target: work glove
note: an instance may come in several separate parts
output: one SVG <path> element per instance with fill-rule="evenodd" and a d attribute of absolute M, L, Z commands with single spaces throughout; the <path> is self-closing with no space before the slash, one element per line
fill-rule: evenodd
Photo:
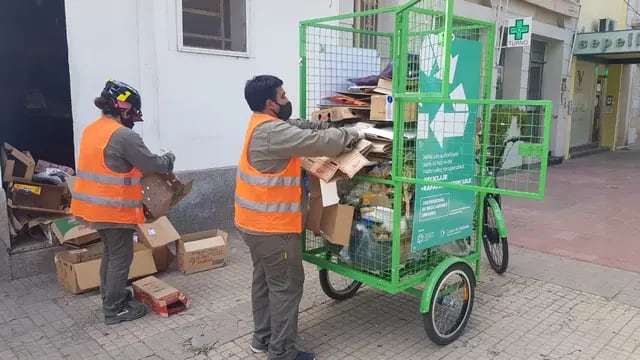
<path fill-rule="evenodd" d="M 366 137 L 366 133 L 365 133 L 364 129 L 361 128 L 357 128 L 358 132 L 358 140 L 364 139 Z"/>
<path fill-rule="evenodd" d="M 163 156 L 170 160 L 171 163 L 174 163 L 176 158 L 174 154 L 172 152 L 168 152 L 163 155 Z"/>

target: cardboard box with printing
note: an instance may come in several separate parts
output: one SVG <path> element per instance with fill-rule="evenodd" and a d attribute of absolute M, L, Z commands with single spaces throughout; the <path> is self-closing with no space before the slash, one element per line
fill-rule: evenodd
<path fill-rule="evenodd" d="M 191 234 L 183 235 L 177 245 L 177 255 L 178 269 L 186 275 L 225 266 L 227 262 L 228 252 L 227 244 L 228 240 L 228 234 L 221 230 L 211 230 Z"/>
<path fill-rule="evenodd" d="M 132 287 L 134 291 L 134 295 L 137 300 L 146 305 L 153 311 L 162 317 L 169 317 L 169 315 L 183 311 L 188 307 L 189 303 L 187 297 L 179 290 L 171 286 L 165 282 L 153 276 L 150 276 L 133 282 Z"/>
<path fill-rule="evenodd" d="M 99 240 L 100 236 L 97 231 L 93 229 L 90 225 L 81 222 L 74 216 L 69 216 L 55 220 L 51 224 L 51 230 L 61 244 L 63 245 L 67 244 L 79 247 L 88 245 Z"/>

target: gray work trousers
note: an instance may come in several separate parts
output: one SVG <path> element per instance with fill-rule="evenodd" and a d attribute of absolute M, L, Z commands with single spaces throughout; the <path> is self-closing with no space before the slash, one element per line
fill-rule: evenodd
<path fill-rule="evenodd" d="M 112 229 L 104 229 L 98 230 L 104 246 L 100 270 L 100 285 L 103 296 L 103 311 L 105 316 L 115 316 L 125 306 L 128 293 L 127 286 L 128 276 L 133 258 L 133 229 L 114 228 Z"/>
<path fill-rule="evenodd" d="M 295 344 L 297 338 L 299 305 L 303 294 L 304 272 L 302 261 L 302 248 L 299 234 L 252 235 L 240 231 L 241 236 L 249 248 L 253 260 L 252 304 L 254 324 L 254 334 L 252 345 L 258 348 L 268 348 L 268 360 L 293 360 L 299 352 Z"/>

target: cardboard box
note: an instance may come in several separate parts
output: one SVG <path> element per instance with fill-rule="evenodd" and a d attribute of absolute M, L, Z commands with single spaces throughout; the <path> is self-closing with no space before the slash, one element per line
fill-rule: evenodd
<path fill-rule="evenodd" d="M 153 276 L 150 276 L 133 282 L 132 286 L 134 291 L 134 295 L 137 300 L 146 305 L 154 312 L 158 314 L 162 317 L 168 317 L 172 314 L 178 313 L 185 310 L 189 305 L 187 297 L 181 291 L 176 289 L 165 282 Z"/>
<path fill-rule="evenodd" d="M 366 111 L 353 109 L 348 107 L 334 107 L 326 109 L 318 110 L 313 112 L 312 117 L 313 120 L 335 122 L 350 119 L 365 119 L 368 117 Z"/>
<path fill-rule="evenodd" d="M 394 99 L 392 95 L 375 95 L 371 97 L 371 105 L 370 120 L 375 121 L 387 121 L 389 122 L 393 121 Z M 406 103 L 404 112 L 405 116 L 405 122 L 413 122 L 417 121 L 418 111 L 417 103 Z"/>
<path fill-rule="evenodd" d="M 192 181 L 184 184 L 173 174 L 151 174 L 142 178 L 143 198 L 144 207 L 146 219 L 157 219 L 168 214 L 170 209 L 189 194 L 192 189 Z"/>
<path fill-rule="evenodd" d="M 17 179 L 13 179 L 9 185 L 9 195 L 12 207 L 27 210 L 37 211 L 40 210 L 51 212 L 60 212 L 65 213 L 66 201 L 69 195 L 68 189 L 66 185 L 50 185 L 31 182 Z"/>
<path fill-rule="evenodd" d="M 340 245 L 349 245 L 351 230 L 355 210 L 352 206 L 339 204 L 330 205 L 325 207 L 323 204 L 323 199 L 321 180 L 315 177 L 309 176 L 310 199 L 310 208 L 305 225 L 307 229 L 322 236 L 329 242 Z"/>
<path fill-rule="evenodd" d="M 180 235 L 169 221 L 167 217 L 163 216 L 153 222 L 139 225 L 137 227 L 137 235 L 140 242 L 152 249 L 153 256 L 156 267 L 158 271 L 164 271 L 169 268 L 175 258 L 168 245 L 180 239 Z"/>
<path fill-rule="evenodd" d="M 363 139 L 359 141 L 354 149 L 335 158 L 321 157 L 304 157 L 301 161 L 304 169 L 315 176 L 327 182 L 333 181 L 337 179 L 346 177 L 351 178 L 357 174 L 364 167 L 372 164 L 365 156 L 370 150 L 372 146 L 371 142 Z"/>
<path fill-rule="evenodd" d="M 8 182 L 15 178 L 23 179 L 30 182 L 35 171 L 35 161 L 29 153 L 25 153 L 17 149 L 8 143 L 4 143 L 4 149 L 0 149 L 0 154 L 2 165 L 4 168 L 3 182 Z"/>
<path fill-rule="evenodd" d="M 64 287 L 76 294 L 99 288 L 100 284 L 100 276 L 99 274 L 103 249 L 102 242 L 86 249 L 73 250 L 60 252 L 56 253 L 54 257 L 58 281 Z M 157 271 L 153 260 L 151 249 L 140 243 L 134 243 L 134 255 L 128 278 L 135 279 L 154 274 Z"/>
<path fill-rule="evenodd" d="M 90 225 L 81 222 L 74 216 L 69 216 L 52 221 L 51 226 L 51 230 L 61 244 L 68 244 L 76 246 L 84 246 L 93 242 L 100 240 L 100 236 L 97 231 L 93 229 Z"/>
<path fill-rule="evenodd" d="M 228 246 L 227 248 L 228 234 L 220 230 L 211 230 L 191 234 L 183 235 L 179 241 L 178 239 L 177 252 L 178 269 L 185 274 L 190 274 L 220 267 L 226 265 L 228 254 Z"/>

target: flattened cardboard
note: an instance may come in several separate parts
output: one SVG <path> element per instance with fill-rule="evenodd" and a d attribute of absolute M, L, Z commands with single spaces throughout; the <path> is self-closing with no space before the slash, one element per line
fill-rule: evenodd
<path fill-rule="evenodd" d="M 96 241 L 100 239 L 100 236 L 97 231 L 93 229 L 90 225 L 82 223 L 74 216 L 69 216 L 55 220 L 51 224 L 51 230 L 61 244 L 70 244 L 76 246 L 83 246 Z"/>
<path fill-rule="evenodd" d="M 150 276 L 136 281 L 132 283 L 135 298 L 142 303 L 150 307 L 152 311 L 163 317 L 168 317 L 173 314 L 183 311 L 189 306 L 189 302 L 186 296 L 179 290 L 171 286 L 165 282 L 153 276 Z"/>
<path fill-rule="evenodd" d="M 352 109 L 348 107 L 334 107 L 330 108 L 314 111 L 312 115 L 312 119 L 320 121 L 335 122 L 350 119 L 365 119 L 369 116 L 366 111 Z"/>
<path fill-rule="evenodd" d="M 356 144 L 354 149 L 335 158 L 321 157 L 306 157 L 301 159 L 302 167 L 307 171 L 317 177 L 327 182 L 331 182 L 341 178 L 348 177 L 350 178 L 354 176 L 364 167 L 372 163 L 363 156 L 368 153 L 372 145 L 370 141 L 363 139 Z"/>
<path fill-rule="evenodd" d="M 177 245 L 177 255 L 178 269 L 186 275 L 216 268 L 226 265 L 228 254 L 228 234 L 221 230 L 210 230 L 191 234 L 183 235 Z"/>
<path fill-rule="evenodd" d="M 139 241 L 152 249 L 153 256 L 156 267 L 159 271 L 164 271 L 168 269 L 173 262 L 175 257 L 167 245 L 180 239 L 180 236 L 173 226 L 169 221 L 167 217 L 164 216 L 150 223 L 137 225 L 137 235 Z"/>
<path fill-rule="evenodd" d="M 170 209 L 189 194 L 192 189 L 192 181 L 184 184 L 173 174 L 151 174 L 142 178 L 142 186 L 144 209 L 146 218 L 151 220 L 159 218 L 168 214 Z"/>
<path fill-rule="evenodd" d="M 99 273 L 101 261 L 102 248 L 101 244 L 83 254 L 84 249 L 59 252 L 55 254 L 54 259 L 58 280 L 61 285 L 76 294 L 99 288 L 100 284 L 100 278 Z M 128 278 L 135 279 L 156 273 L 156 268 L 153 259 L 151 250 L 142 244 L 138 243 L 134 243 L 134 255 Z"/>

